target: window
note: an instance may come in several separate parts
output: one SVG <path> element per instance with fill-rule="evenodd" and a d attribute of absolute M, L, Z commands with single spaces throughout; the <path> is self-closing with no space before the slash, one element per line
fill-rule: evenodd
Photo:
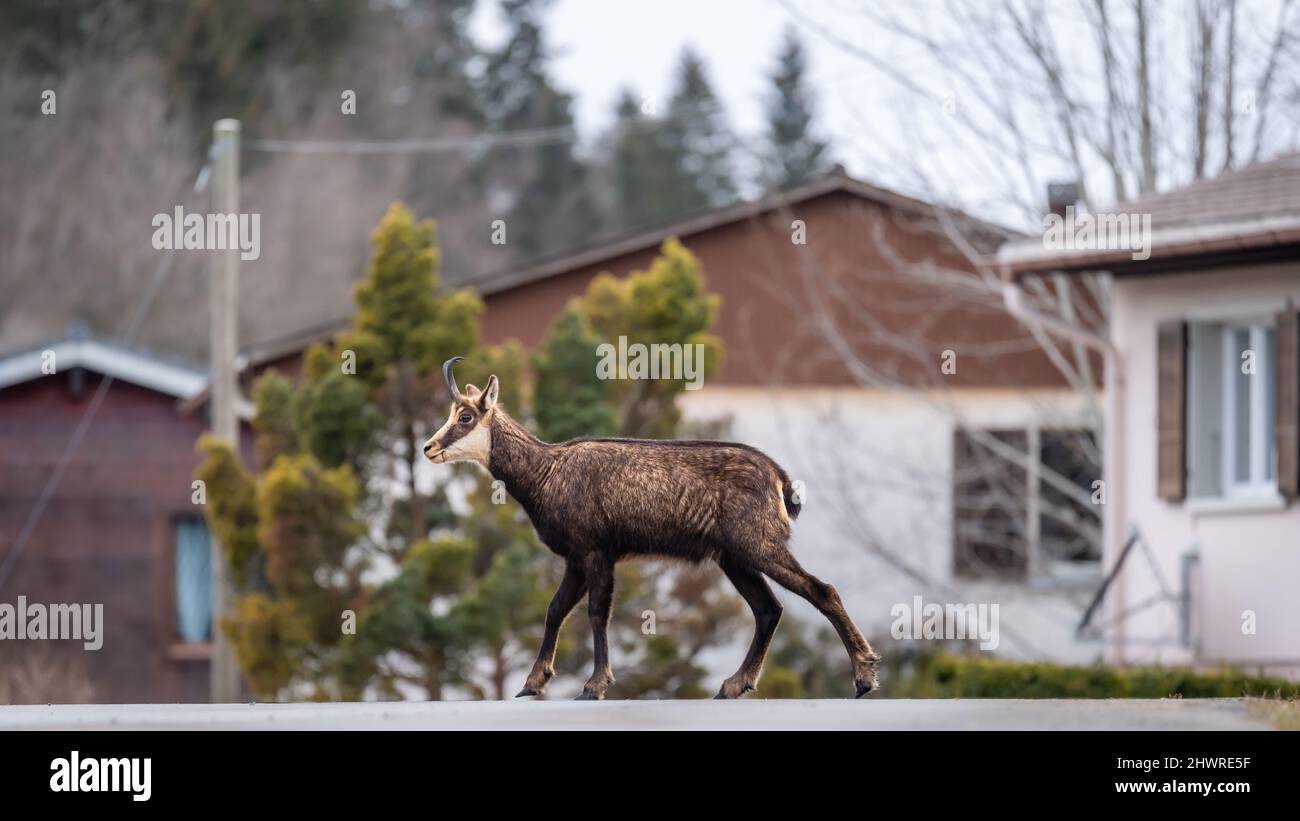
<path fill-rule="evenodd" d="M 1276 335 L 1270 321 L 1193 322 L 1188 329 L 1188 495 L 1203 498 L 1275 495 L 1277 486 L 1276 429 Z"/>
<path fill-rule="evenodd" d="M 183 519 L 176 522 L 174 564 L 175 588 L 174 592 L 176 608 L 175 619 L 177 639 L 185 643 L 205 643 L 211 641 L 212 613 L 211 561 L 209 534 L 205 522 L 200 519 Z"/>
<path fill-rule="evenodd" d="M 1040 517 L 1039 537 L 1041 558 L 1051 564 L 1100 562 L 1101 540 L 1099 508 L 1093 500 L 1096 492 L 1092 483 L 1099 479 L 1101 461 L 1100 446 L 1093 432 L 1083 429 L 1045 429 L 1039 432 L 1041 461 L 1038 508 Z M 1041 476 L 1047 469 L 1066 481 L 1065 486 Z"/>
<path fill-rule="evenodd" d="M 1017 579 L 1074 575 L 1069 568 L 1095 567 L 1099 559 L 1101 538 L 1099 507 L 1092 503 L 1093 483 L 1100 475 L 1100 455 L 1095 437 L 1089 429 L 1047 429 L 1031 428 L 1008 430 L 957 430 L 954 443 L 953 501 L 954 511 L 954 573 L 960 577 Z M 1034 453 L 1038 458 L 1026 464 L 1016 455 Z"/>
<path fill-rule="evenodd" d="M 957 430 L 954 442 L 953 504 L 954 510 L 954 572 L 959 576 L 971 578 L 1024 578 L 1028 568 L 1027 532 L 1025 506 L 1027 474 L 1021 465 L 1003 458 L 995 445 L 1000 444 L 1021 452 L 1028 446 L 1025 431 L 1010 430 L 973 432 Z"/>

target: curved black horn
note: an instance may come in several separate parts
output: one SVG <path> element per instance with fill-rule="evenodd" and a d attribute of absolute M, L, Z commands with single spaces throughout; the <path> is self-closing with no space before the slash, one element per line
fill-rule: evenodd
<path fill-rule="evenodd" d="M 453 368 L 456 363 L 463 361 L 464 357 L 460 356 L 456 356 L 444 362 L 443 367 L 444 378 L 451 395 L 451 400 L 454 402 L 460 398 L 460 392 L 453 373 Z"/>

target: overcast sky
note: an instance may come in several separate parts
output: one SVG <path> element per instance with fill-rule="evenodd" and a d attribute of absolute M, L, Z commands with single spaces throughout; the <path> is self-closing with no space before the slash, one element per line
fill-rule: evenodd
<path fill-rule="evenodd" d="M 583 89 L 577 114 L 584 127 L 607 122 L 619 89 L 631 86 L 648 95 L 651 102 L 662 105 L 670 94 L 673 75 L 682 49 L 689 46 L 705 57 L 713 84 L 725 101 L 734 124 L 743 132 L 762 127 L 760 100 L 768 85 L 767 80 L 788 14 L 774 0 L 662 0 L 652 3 L 599 0 L 557 0 L 550 16 L 550 34 L 556 55 L 555 72 L 560 83 L 570 89 Z M 820 43 L 810 43 L 814 84 L 819 85 L 821 63 L 833 55 L 821 54 Z"/>
<path fill-rule="evenodd" d="M 623 88 L 635 88 L 651 106 L 663 106 L 670 95 L 681 50 L 688 45 L 703 56 L 711 82 L 722 101 L 731 124 L 745 143 L 755 145 L 764 128 L 763 96 L 769 87 L 784 29 L 791 26 L 800 34 L 808 57 L 808 80 L 815 96 L 816 130 L 831 141 L 833 156 L 857 177 L 918 196 L 957 201 L 966 207 L 981 208 L 979 188 L 941 194 L 926 191 L 890 152 L 907 145 L 937 168 L 946 145 L 927 145 L 906 134 L 897 112 L 925 103 L 941 107 L 942 99 L 899 101 L 898 90 L 889 86 L 860 58 L 847 53 L 807 26 L 803 14 L 853 43 L 871 44 L 879 38 L 849 1 L 833 0 L 555 0 L 548 14 L 546 35 L 552 55 L 551 70 L 558 85 L 576 96 L 575 117 L 587 141 L 611 123 L 615 101 Z M 487 45 L 499 43 L 505 34 L 494 1 L 481 2 L 472 30 Z M 961 176 L 944 170 L 939 174 L 950 181 Z"/>
<path fill-rule="evenodd" d="M 733 127 L 745 137 L 757 136 L 764 124 L 762 104 L 785 27 L 792 22 L 789 11 L 777 0 L 657 0 L 650 2 L 595 0 L 555 0 L 548 17 L 547 37 L 553 54 L 552 71 L 558 85 L 576 95 L 576 118 L 585 135 L 592 135 L 611 122 L 616 98 L 623 88 L 635 88 L 652 107 L 666 104 L 682 49 L 689 45 L 704 57 L 711 81 L 724 104 Z M 849 147 L 860 141 L 854 135 L 862 105 L 867 102 L 868 71 L 861 63 L 811 34 L 803 35 L 809 58 L 809 79 L 817 94 L 819 126 L 838 146 Z M 501 36 L 492 2 L 484 3 L 474 30 L 489 43 Z M 846 165 L 854 169 L 853 158 L 845 156 Z"/>
<path fill-rule="evenodd" d="M 958 105 L 969 116 L 979 108 L 945 86 L 952 79 L 935 65 L 932 56 L 875 26 L 863 16 L 861 3 L 898 2 L 900 10 L 916 13 L 930 37 L 941 43 L 967 43 L 967 32 L 941 0 L 801 0 L 554 0 L 548 14 L 546 34 L 552 55 L 551 71 L 558 86 L 575 95 L 577 124 L 588 141 L 612 121 L 614 101 L 623 88 L 635 88 L 651 107 L 662 107 L 670 95 L 681 50 L 689 45 L 704 58 L 709 76 L 743 144 L 757 145 L 765 124 L 763 103 L 785 27 L 795 27 L 806 47 L 819 131 L 831 141 L 834 156 L 857 177 L 918 196 L 948 202 L 1002 221 L 1038 217 L 1024 213 L 1028 190 L 1036 199 L 1049 181 L 1072 179 L 1075 172 L 1059 155 L 1031 157 L 1032 185 L 1020 185 L 1020 211 L 1011 212 L 1002 185 L 1012 179 L 1005 168 L 974 156 L 947 125 L 947 105 Z M 1153 6 L 1153 93 L 1175 106 L 1155 113 L 1170 118 L 1179 151 L 1186 146 L 1177 124 L 1191 121 L 1190 112 L 1175 107 L 1193 85 L 1190 77 L 1188 3 L 1179 1 Z M 1102 70 L 1084 6 L 1076 0 L 1051 0 L 1043 7 L 1066 68 L 1088 93 L 1102 94 Z M 1253 0 L 1241 6 L 1241 51 L 1262 58 L 1267 50 L 1260 47 L 1275 32 L 1280 0 Z M 819 28 L 881 60 L 925 91 L 909 92 L 864 60 L 829 41 Z M 504 33 L 493 0 L 485 0 L 479 7 L 474 33 L 488 44 L 499 42 Z M 1044 109 L 1021 110 L 1022 132 L 1031 136 L 1044 134 Z M 1095 161 L 1088 168 L 1090 190 L 1101 190 L 1090 175 L 1110 173 Z M 1006 126 L 991 120 L 980 125 L 993 131 Z M 1009 48 L 1017 41 L 1013 32 L 1005 32 Z M 1238 111 L 1244 129 L 1252 124 Z"/>

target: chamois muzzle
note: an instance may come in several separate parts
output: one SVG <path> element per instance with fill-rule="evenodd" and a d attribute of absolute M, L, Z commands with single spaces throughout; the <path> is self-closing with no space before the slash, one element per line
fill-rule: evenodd
<path fill-rule="evenodd" d="M 453 403 L 459 400 L 460 396 L 460 392 L 453 373 L 453 368 L 456 363 L 463 361 L 464 357 L 460 356 L 456 356 L 444 362 L 443 367 L 443 373 L 450 395 L 450 399 Z"/>

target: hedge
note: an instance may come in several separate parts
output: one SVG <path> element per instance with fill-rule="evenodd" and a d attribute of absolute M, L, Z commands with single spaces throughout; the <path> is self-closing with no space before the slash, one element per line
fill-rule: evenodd
<path fill-rule="evenodd" d="M 883 681 L 883 695 L 899 698 L 1164 698 L 1169 697 L 1202 698 L 1254 696 L 1266 697 L 1300 698 L 1300 683 L 1279 677 L 1250 675 L 1235 669 L 1204 671 L 1170 667 L 1129 667 L 1075 666 L 1047 663 L 1032 663 L 935 653 L 919 655 L 891 681 Z"/>

